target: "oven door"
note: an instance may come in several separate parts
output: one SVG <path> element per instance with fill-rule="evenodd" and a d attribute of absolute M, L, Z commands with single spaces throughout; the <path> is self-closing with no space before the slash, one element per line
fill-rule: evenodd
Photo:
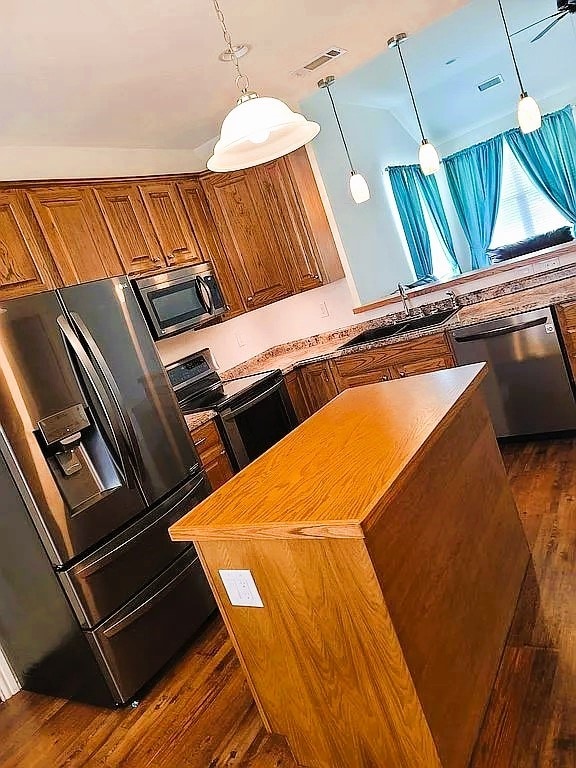
<path fill-rule="evenodd" d="M 201 325 L 221 314 L 226 310 L 218 285 L 211 274 L 197 274 L 193 267 L 182 270 L 136 281 L 136 286 L 151 332 L 155 339 L 161 339 Z"/>
<path fill-rule="evenodd" d="M 281 378 L 260 391 L 248 392 L 245 397 L 219 413 L 225 439 L 230 449 L 238 469 L 243 468 L 278 442 L 299 424 L 283 379 Z"/>

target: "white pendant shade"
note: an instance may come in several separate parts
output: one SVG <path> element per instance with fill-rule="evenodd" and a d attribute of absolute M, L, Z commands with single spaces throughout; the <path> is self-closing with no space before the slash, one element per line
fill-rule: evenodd
<path fill-rule="evenodd" d="M 430 175 L 436 173 L 440 168 L 440 160 L 437 152 L 435 148 L 432 144 L 425 140 L 421 144 L 419 152 L 419 161 L 421 169 L 424 175 Z"/>
<path fill-rule="evenodd" d="M 370 191 L 367 183 L 364 177 L 359 173 L 353 172 L 350 178 L 350 190 L 353 200 L 358 204 L 368 201 L 370 198 Z"/>
<path fill-rule="evenodd" d="M 220 138 L 206 166 L 211 170 L 217 172 L 240 170 L 268 162 L 287 154 L 301 147 L 313 139 L 320 132 L 320 125 L 293 111 L 284 103 L 278 99 L 250 94 L 249 98 L 242 99 L 223 121 Z"/>
<path fill-rule="evenodd" d="M 536 101 L 530 96 L 523 94 L 518 105 L 518 120 L 521 131 L 525 134 L 532 132 L 540 128 L 542 123 L 542 117 L 540 109 Z"/>

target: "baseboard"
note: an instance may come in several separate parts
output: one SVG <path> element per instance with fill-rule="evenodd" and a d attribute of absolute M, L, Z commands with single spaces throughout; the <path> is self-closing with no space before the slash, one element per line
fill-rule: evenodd
<path fill-rule="evenodd" d="M 8 660 L 0 647 L 0 701 L 5 701 L 20 690 L 21 686 Z"/>

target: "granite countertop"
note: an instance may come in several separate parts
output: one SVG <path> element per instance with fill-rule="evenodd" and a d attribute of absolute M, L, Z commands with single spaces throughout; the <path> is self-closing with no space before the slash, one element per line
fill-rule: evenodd
<path fill-rule="evenodd" d="M 216 416 L 216 412 L 212 410 L 207 410 L 192 414 L 186 414 L 184 417 L 189 430 L 191 431 L 203 425 L 212 419 Z"/>
<path fill-rule="evenodd" d="M 571 276 L 511 293 L 505 293 L 507 285 L 496 286 L 490 289 L 493 297 L 463 306 L 452 318 L 442 324 L 347 348 L 343 350 L 339 349 L 345 342 L 363 331 L 395 322 L 401 315 L 390 316 L 374 321 L 369 321 L 346 328 L 277 346 L 239 365 L 222 375 L 226 379 L 279 368 L 285 374 L 305 364 L 339 357 L 370 349 L 378 348 L 477 323 L 576 299 L 576 275 Z"/>

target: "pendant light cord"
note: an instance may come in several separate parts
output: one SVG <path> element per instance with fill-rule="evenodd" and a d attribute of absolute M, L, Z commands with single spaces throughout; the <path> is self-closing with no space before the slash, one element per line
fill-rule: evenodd
<path fill-rule="evenodd" d="M 352 173 L 355 173 L 355 171 L 348 148 L 347 144 L 341 123 L 338 115 L 333 97 L 329 86 L 325 86 L 327 91 L 331 102 L 335 117 L 345 149 Z"/>
<path fill-rule="evenodd" d="M 522 95 L 526 94 L 517 62 L 514 50 L 508 25 L 502 4 L 501 0 L 498 0 L 498 4 L 503 24 L 511 54 L 512 59 L 516 73 L 517 77 L 521 90 Z"/>
<path fill-rule="evenodd" d="M 397 48 L 407 84 L 419 128 L 423 141 L 427 141 L 424 133 L 423 128 L 418 111 L 414 94 L 411 85 L 401 48 L 402 43 L 398 42 Z"/>
<path fill-rule="evenodd" d="M 222 29 L 224 39 L 227 45 L 230 58 L 234 65 L 237 73 L 236 84 L 243 95 L 247 94 L 249 90 L 250 84 L 248 76 L 241 71 L 239 60 L 234 49 L 231 36 L 227 28 L 224 15 L 220 7 L 218 0 L 213 0 L 215 12 Z"/>

